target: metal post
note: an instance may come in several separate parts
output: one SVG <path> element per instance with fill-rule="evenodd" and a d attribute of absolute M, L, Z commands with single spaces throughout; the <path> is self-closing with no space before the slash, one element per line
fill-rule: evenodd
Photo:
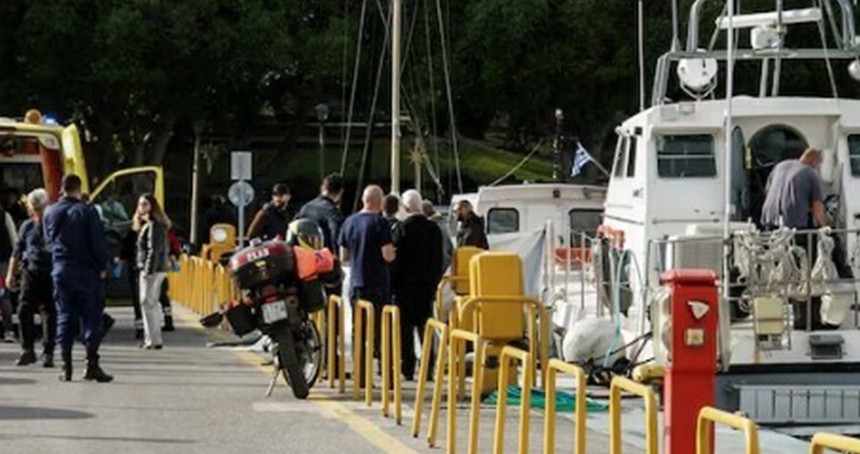
<path fill-rule="evenodd" d="M 325 135 L 324 124 L 329 115 L 329 106 L 323 102 L 314 106 L 315 113 L 318 120 L 319 130 L 318 136 L 319 150 L 319 172 L 320 180 L 324 179 L 325 173 Z"/>
<path fill-rule="evenodd" d="M 637 20 L 638 50 L 639 78 L 639 111 L 645 111 L 645 74 L 644 51 L 644 4 L 643 0 L 638 0 L 638 16 Z M 676 0 L 672 0 L 673 12 L 673 32 L 672 51 L 677 50 L 677 9 Z"/>
<path fill-rule="evenodd" d="M 200 138 L 204 125 L 203 121 L 197 120 L 193 122 L 193 126 L 195 137 L 193 154 L 192 175 L 192 185 L 190 215 L 190 242 L 197 245 L 198 235 L 198 216 L 199 194 L 199 176 L 200 144 Z"/>
<path fill-rule="evenodd" d="M 392 27 L 392 110 L 391 133 L 391 192 L 398 195 L 400 191 L 400 88 L 401 44 L 402 12 L 402 0 L 392 0 L 393 4 Z"/>
<path fill-rule="evenodd" d="M 562 126 L 564 118 L 564 114 L 562 109 L 559 108 L 555 110 L 556 129 L 555 132 L 555 137 L 553 151 L 553 160 L 552 175 L 553 181 L 557 182 L 561 181 L 561 159 L 562 135 Z"/>
<path fill-rule="evenodd" d="M 722 298 L 720 298 L 718 326 L 719 332 L 728 332 L 730 308 L 728 299 L 730 295 L 729 268 L 729 258 L 731 251 L 731 246 L 728 241 L 730 237 L 730 221 L 732 209 L 731 199 L 732 163 L 732 154 L 731 150 L 733 126 L 733 103 L 732 99 L 734 86 L 734 47 L 735 43 L 734 24 L 733 20 L 735 11 L 735 5 L 734 0 L 729 0 L 727 4 L 727 57 L 725 131 L 724 137 L 726 153 L 724 155 L 724 208 L 723 231 L 723 257 L 722 276 L 720 277 Z M 718 351 L 722 359 L 722 366 L 726 369 L 729 365 L 729 340 L 719 337 Z"/>
<path fill-rule="evenodd" d="M 237 206 L 238 214 L 238 245 L 240 249 L 244 247 L 245 243 L 245 205 L 244 204 Z M 240 180 L 240 182 L 244 182 L 244 180 Z"/>

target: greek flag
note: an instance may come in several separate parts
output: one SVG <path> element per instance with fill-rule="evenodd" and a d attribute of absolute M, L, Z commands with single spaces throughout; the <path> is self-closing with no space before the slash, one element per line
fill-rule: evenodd
<path fill-rule="evenodd" d="M 591 157 L 587 150 L 583 147 L 581 143 L 577 142 L 577 147 L 573 153 L 573 157 L 571 169 L 571 177 L 575 177 L 580 175 L 584 167 L 591 161 Z"/>

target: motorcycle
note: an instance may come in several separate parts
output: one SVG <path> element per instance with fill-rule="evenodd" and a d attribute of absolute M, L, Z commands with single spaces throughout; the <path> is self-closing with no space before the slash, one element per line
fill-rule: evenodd
<path fill-rule="evenodd" d="M 336 265 L 328 249 L 312 250 L 281 241 L 271 241 L 252 245 L 235 253 L 229 261 L 228 269 L 242 297 L 224 312 L 207 316 L 201 322 L 206 326 L 218 325 L 225 316 L 236 335 L 243 336 L 257 329 L 271 339 L 275 370 L 266 395 L 271 394 L 279 375 L 283 377 L 297 399 L 305 399 L 318 378 L 323 360 L 322 337 L 309 315 L 323 309 L 325 305 L 323 286 L 335 273 Z"/>

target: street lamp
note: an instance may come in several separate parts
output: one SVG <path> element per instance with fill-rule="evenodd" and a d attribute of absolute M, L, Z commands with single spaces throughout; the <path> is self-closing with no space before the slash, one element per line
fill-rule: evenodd
<path fill-rule="evenodd" d="M 321 103 L 314 106 L 315 113 L 318 120 L 319 130 L 319 135 L 318 139 L 320 148 L 319 153 L 319 165 L 320 181 L 325 177 L 325 145 L 324 126 L 324 122 L 327 121 L 330 111 L 328 104 Z"/>

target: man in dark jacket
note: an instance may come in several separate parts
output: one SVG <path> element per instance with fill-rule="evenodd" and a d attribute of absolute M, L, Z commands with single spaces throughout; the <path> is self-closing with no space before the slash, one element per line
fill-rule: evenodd
<path fill-rule="evenodd" d="M 272 190 L 272 197 L 271 202 L 267 203 L 255 216 L 248 230 L 248 238 L 261 238 L 264 240 L 270 240 L 278 238 L 284 239 L 286 236 L 287 227 L 292 220 L 292 217 L 288 210 L 288 206 L 291 196 L 289 187 L 284 184 L 275 184 Z"/>
<path fill-rule="evenodd" d="M 324 246 L 337 256 L 338 251 L 337 243 L 341 227 L 344 221 L 344 217 L 339 207 L 340 200 L 343 193 L 343 180 L 340 174 L 334 173 L 325 177 L 322 182 L 320 196 L 305 204 L 298 213 L 297 218 L 311 220 L 317 223 L 323 234 Z"/>
<path fill-rule="evenodd" d="M 435 292 L 443 273 L 443 257 L 442 232 L 437 225 L 423 214 L 421 195 L 415 190 L 408 190 L 403 195 L 403 204 L 409 216 L 403 221 L 398 223 L 394 230 L 394 244 L 398 254 L 395 263 L 395 301 L 401 312 L 402 372 L 408 381 L 413 379 L 416 360 L 414 344 L 414 331 L 417 331 L 423 342 L 424 326 L 432 314 Z"/>
<path fill-rule="evenodd" d="M 54 296 L 58 312 L 58 339 L 60 343 L 63 363 L 62 381 L 72 381 L 72 351 L 75 325 L 80 318 L 83 323 L 83 336 L 87 354 L 87 365 L 84 379 L 105 382 L 112 381 L 113 377 L 107 374 L 100 368 L 98 351 L 103 335 L 104 293 L 104 279 L 106 275 L 107 255 L 102 224 L 95 208 L 87 205 L 82 201 L 81 178 L 74 174 L 66 174 L 62 182 L 63 196 L 58 202 L 47 209 L 43 221 L 44 237 L 52 256 L 52 276 L 54 287 Z"/>
<path fill-rule="evenodd" d="M 483 219 L 474 213 L 471 203 L 463 199 L 457 204 L 455 213 L 459 226 L 457 234 L 457 247 L 471 246 L 483 249 L 490 249 L 485 231 L 485 227 Z"/>

